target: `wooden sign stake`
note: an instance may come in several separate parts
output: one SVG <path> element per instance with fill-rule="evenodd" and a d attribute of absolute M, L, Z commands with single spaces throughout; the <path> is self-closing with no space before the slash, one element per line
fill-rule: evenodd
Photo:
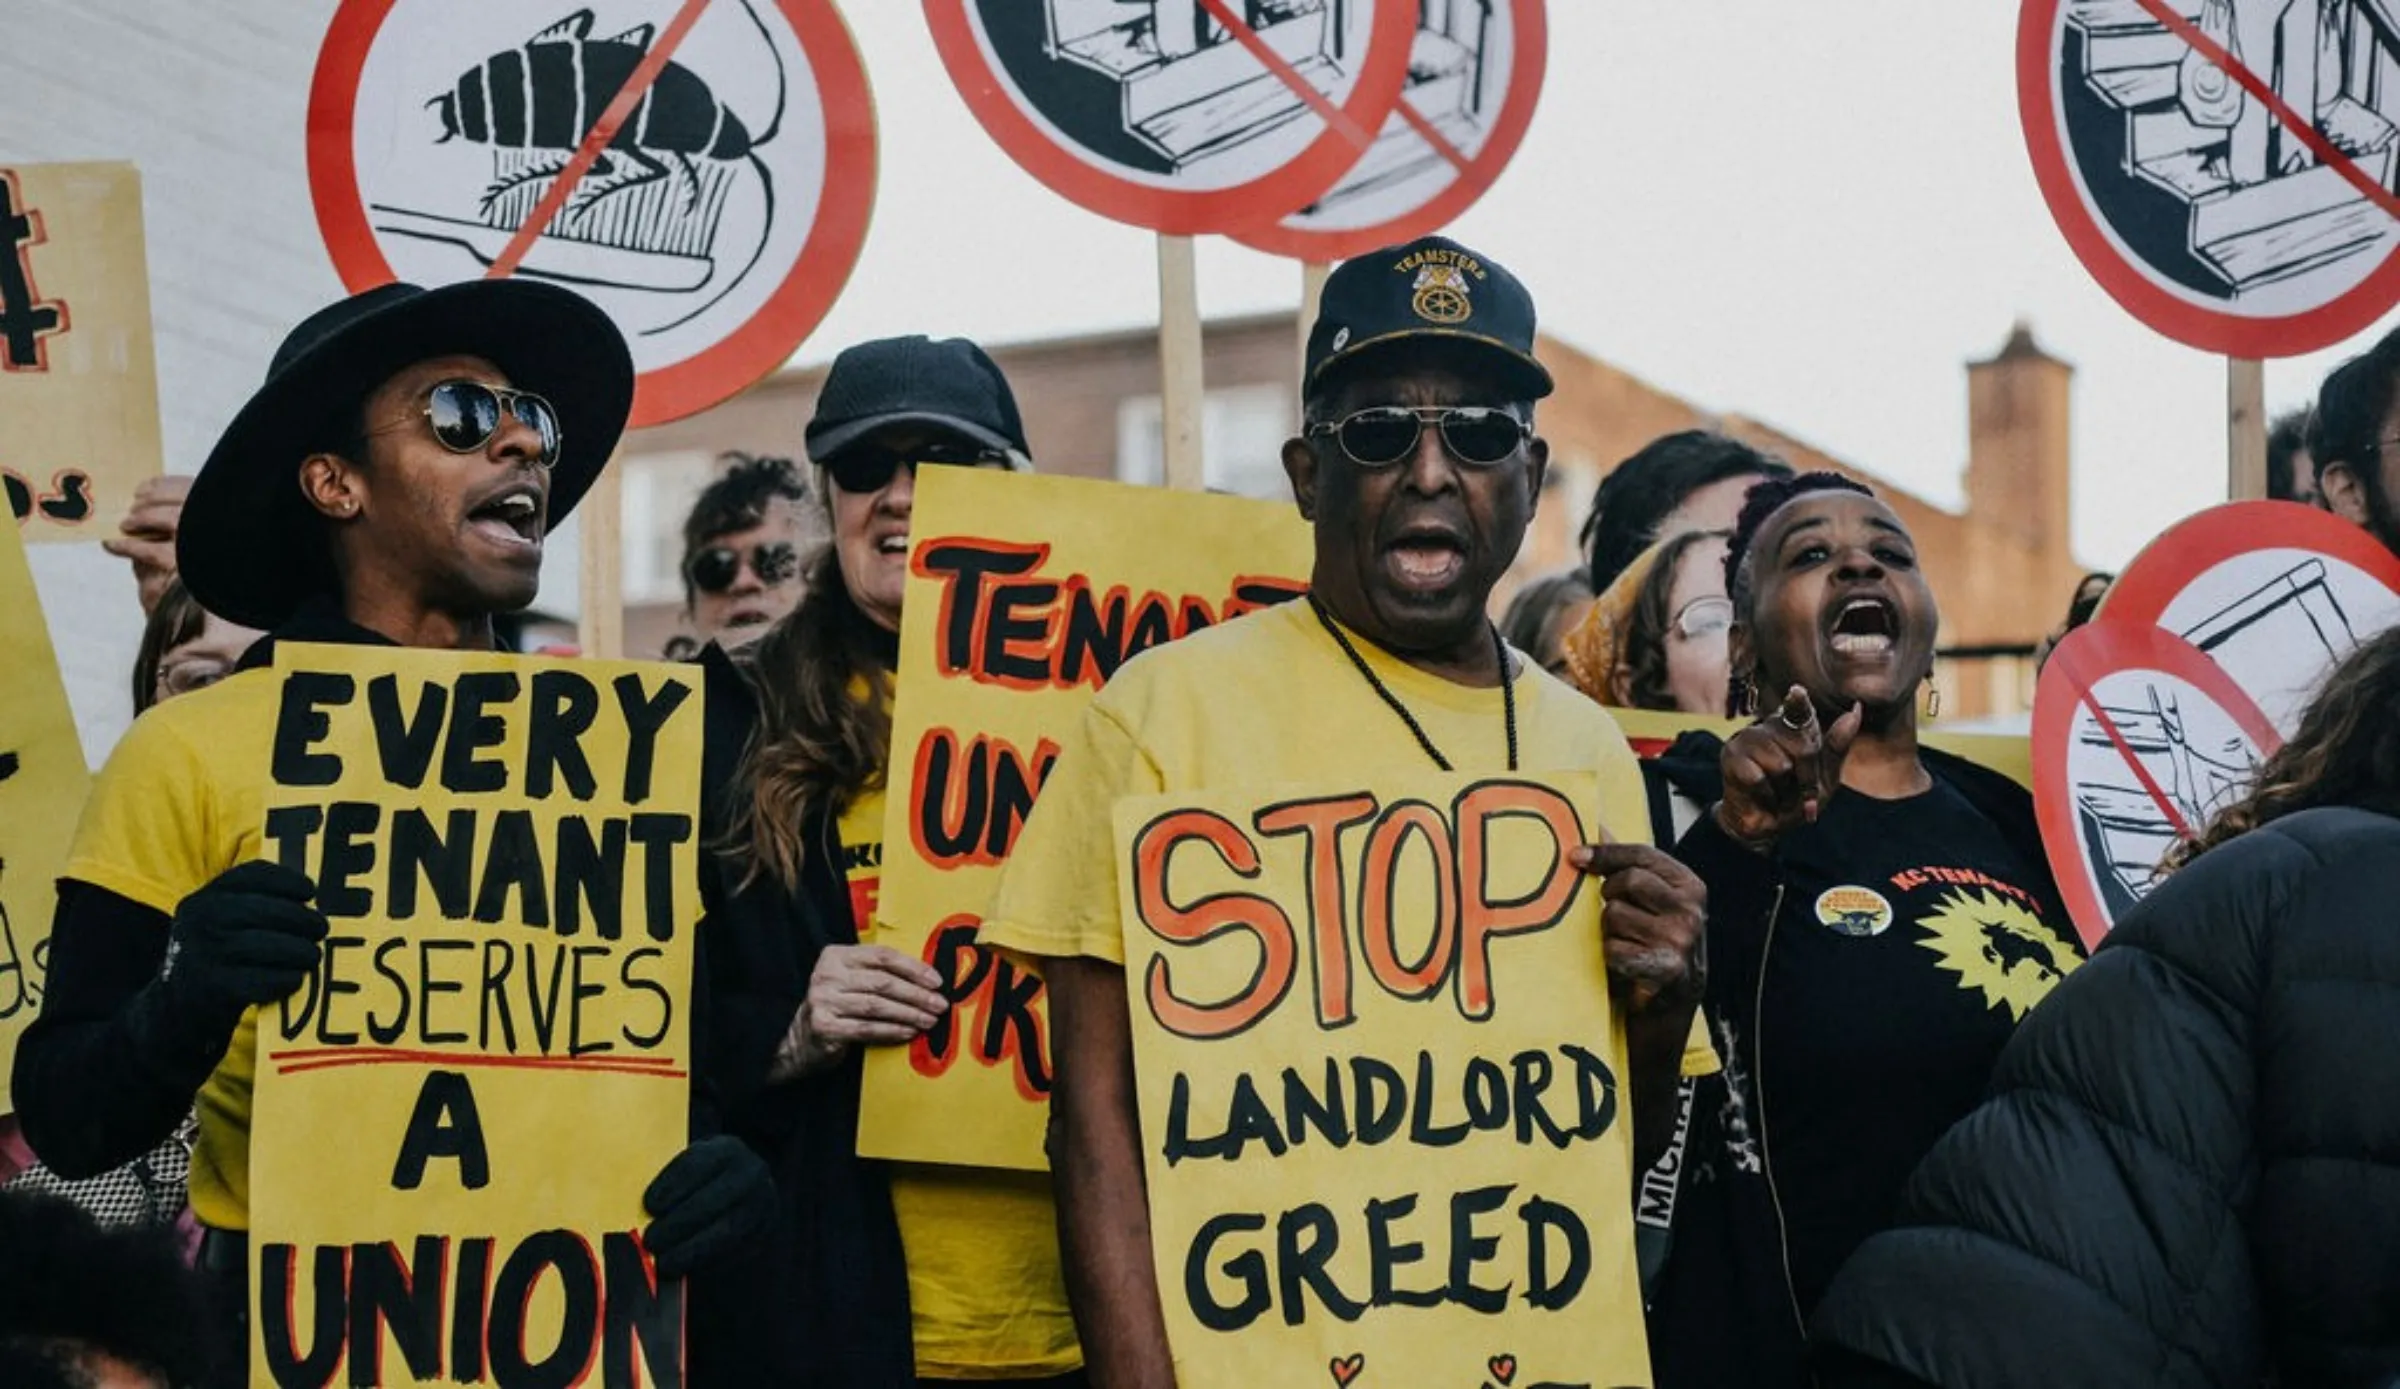
<path fill-rule="evenodd" d="M 621 450 L 603 471 L 575 511 L 580 524 L 580 617 L 578 625 L 578 645 L 581 656 L 599 659 L 623 659 L 625 644 L 621 577 L 622 555 L 622 472 L 624 460 Z"/>
<path fill-rule="evenodd" d="M 2258 500 L 2267 498 L 2266 429 L 2264 398 L 2263 362 L 2257 359 L 2228 358 L 2228 487 L 2230 500 Z"/>
<path fill-rule="evenodd" d="M 1205 490 L 1202 422 L 1204 391 L 1203 338 L 1198 304 L 1194 242 L 1190 237 L 1160 235 L 1157 240 L 1160 296 L 1160 354 L 1162 381 L 1163 482 L 1170 488 L 1193 491 Z"/>
<path fill-rule="evenodd" d="M 1320 307 L 1323 289 L 1332 267 L 1327 262 L 1304 261 L 1300 263 L 1301 277 L 1300 299 L 1297 320 L 1297 348 L 1300 354 L 1301 367 L 1298 379 L 1305 380 L 1307 343 Z"/>

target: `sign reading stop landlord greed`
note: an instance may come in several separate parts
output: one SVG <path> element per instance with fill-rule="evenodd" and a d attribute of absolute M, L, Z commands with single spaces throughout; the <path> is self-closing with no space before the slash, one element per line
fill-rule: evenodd
<path fill-rule="evenodd" d="M 128 510 L 137 483 L 160 472 L 162 455 L 139 175 L 130 163 L 65 163 L 0 166 L 0 483 L 24 539 L 37 543 L 105 539 Z"/>
<path fill-rule="evenodd" d="M 441 1383 L 671 1385 L 681 1382 L 682 1285 L 660 1279 L 641 1238 L 644 1187 L 687 1142 L 693 935 L 699 912 L 697 819 L 702 705 L 694 667 L 288 644 L 276 650 L 282 688 L 264 830 L 270 854 L 313 880 L 331 929 L 317 974 L 284 1002 L 258 1010 L 251 1162 L 251 1383 L 262 1386 Z"/>
<path fill-rule="evenodd" d="M 1116 811 L 1121 912 L 1155 1269 L 1179 1381 L 1187 1389 L 1253 1389 L 1262 1385 L 1649 1384 L 1632 1227 L 1631 1139 L 1623 1031 L 1607 990 L 1595 882 L 1567 864 L 1567 851 L 1600 836 L 1579 809 L 1602 803 L 1593 776 L 1479 778 L 1431 774 L 1335 785 L 1133 798 Z"/>

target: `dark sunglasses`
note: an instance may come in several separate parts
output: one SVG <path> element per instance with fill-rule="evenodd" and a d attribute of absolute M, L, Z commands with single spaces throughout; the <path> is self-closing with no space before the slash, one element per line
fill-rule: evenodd
<path fill-rule="evenodd" d="M 1475 467 L 1496 466 L 1514 455 L 1532 433 L 1531 425 L 1504 409 L 1485 407 L 1419 407 L 1383 406 L 1360 410 L 1337 422 L 1312 424 L 1305 431 L 1312 437 L 1334 437 L 1350 460 L 1367 467 L 1386 467 L 1408 459 L 1418 448 L 1425 425 L 1436 424 L 1445 449 L 1460 462 Z"/>
<path fill-rule="evenodd" d="M 540 463 L 546 467 L 554 465 L 560 453 L 562 434 L 555 408 L 540 395 L 468 380 L 449 380 L 436 383 L 430 390 L 424 413 L 438 442 L 451 452 L 465 454 L 482 450 L 502 426 L 504 411 L 534 430 L 541 440 Z"/>
<path fill-rule="evenodd" d="M 1010 459 L 1002 452 L 974 446 L 931 445 L 902 450 L 871 447 L 854 448 L 825 461 L 826 472 L 836 486 L 852 494 L 873 494 L 888 486 L 901 468 L 930 464 L 944 466 L 987 467 L 1007 467 Z"/>
<path fill-rule="evenodd" d="M 696 590 L 712 595 L 723 594 L 735 584 L 746 559 L 749 567 L 763 585 L 773 587 L 794 578 L 799 568 L 798 548 L 788 540 L 759 544 L 747 552 L 728 546 L 711 546 L 690 557 L 685 564 L 686 577 Z"/>

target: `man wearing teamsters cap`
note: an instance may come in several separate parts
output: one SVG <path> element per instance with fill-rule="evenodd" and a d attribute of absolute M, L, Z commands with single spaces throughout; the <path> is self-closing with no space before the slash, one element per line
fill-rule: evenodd
<path fill-rule="evenodd" d="M 619 330 L 592 304 L 561 288 L 511 279 L 436 288 L 389 284 L 321 309 L 286 337 L 263 384 L 222 435 L 190 490 L 177 540 L 180 576 L 205 610 L 269 633 L 219 685 L 151 709 L 116 747 L 94 787 L 61 878 L 44 1009 L 18 1050 L 13 1086 L 26 1136 L 47 1164 L 70 1177 L 105 1170 L 155 1146 L 197 1106 L 200 1133 L 191 1171 L 191 1207 L 206 1228 L 200 1259 L 223 1303 L 224 1381 L 241 1384 L 249 1207 L 249 1131 L 257 1008 L 289 995 L 314 973 L 328 929 L 305 876 L 266 860 L 263 793 L 280 686 L 268 668 L 278 639 L 471 651 L 493 647 L 493 617 L 525 608 L 535 597 L 545 533 L 595 482 L 622 431 L 632 401 L 632 364 Z M 715 1136 L 686 1147 L 647 1188 L 647 1242 L 662 1274 L 681 1277 L 742 1242 L 772 1215 L 773 1189 L 764 1165 L 735 1139 Z"/>
<path fill-rule="evenodd" d="M 1533 405 L 1553 384 L 1533 355 L 1535 315 L 1528 291 L 1500 265 L 1447 239 L 1429 238 L 1349 260 L 1329 276 L 1306 352 L 1302 435 L 1284 445 L 1283 462 L 1315 541 L 1311 596 L 1213 628 L 1130 661 L 1100 693 L 1058 759 L 1007 866 L 984 941 L 1041 960 L 1051 997 L 1055 1070 L 1051 1141 L 1070 1294 L 1093 1383 L 1148 1386 L 1174 1382 L 1152 1263 L 1124 975 L 1112 812 L 1122 797 L 1427 769 L 1608 772 L 1604 824 L 1638 834 L 1647 821 L 1633 755 L 1608 714 L 1504 644 L 1485 612 L 1491 589 L 1517 554 L 1541 490 L 1548 448 L 1532 429 Z M 1703 977 L 1698 955 L 1705 894 L 1691 873 L 1649 845 L 1613 843 L 1576 850 L 1576 866 L 1602 879 L 1607 956 L 1627 1029 L 1614 1063 L 1630 1084 L 1631 1162 L 1645 1163 L 1668 1143 Z M 1611 1290 L 1626 1355 L 1639 1356 L 1642 1337 L 1637 1289 Z M 1629 1382 L 1641 1362 L 1576 1368 L 1599 1382 Z"/>

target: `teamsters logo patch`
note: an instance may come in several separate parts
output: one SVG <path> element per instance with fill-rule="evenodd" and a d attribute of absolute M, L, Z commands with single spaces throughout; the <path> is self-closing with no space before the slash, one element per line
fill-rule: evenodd
<path fill-rule="evenodd" d="M 1816 915 L 1821 924 L 1840 935 L 1861 938 L 1880 935 L 1894 920 L 1893 908 L 1887 899 L 1873 889 L 1855 886 L 1842 886 L 1830 889 L 1820 895 L 1815 904 Z"/>
<path fill-rule="evenodd" d="M 1413 310 L 1422 318 L 1439 324 L 1455 324 L 1467 321 L 1473 315 L 1467 276 L 1459 267 L 1450 265 L 1427 265 L 1420 268 L 1414 282 Z"/>

